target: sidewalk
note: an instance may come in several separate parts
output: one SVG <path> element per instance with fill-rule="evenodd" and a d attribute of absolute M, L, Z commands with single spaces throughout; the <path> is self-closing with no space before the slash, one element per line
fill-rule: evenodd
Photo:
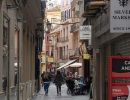
<path fill-rule="evenodd" d="M 63 85 L 62 88 L 61 96 L 57 96 L 56 88 L 54 84 L 51 84 L 49 88 L 49 92 L 48 96 L 45 96 L 44 94 L 44 90 L 42 87 L 41 91 L 36 95 L 38 96 L 36 96 L 31 100 L 89 100 L 89 96 L 85 96 L 87 95 L 83 96 L 85 95 L 81 96 L 75 96 L 67 95 L 66 93 L 67 89 L 66 85 Z"/>
<path fill-rule="evenodd" d="M 7 96 L 4 94 L 0 94 L 0 100 L 7 100 Z M 13 95 L 10 95 L 10 100 L 17 100 L 17 96 L 15 94 L 11 94 Z"/>
<path fill-rule="evenodd" d="M 14 91 L 13 90 L 10 94 L 10 100 L 17 100 L 17 93 Z M 3 94 L 0 94 L 0 100 L 7 100 L 7 94 L 6 96 L 3 92 Z M 20 100 L 22 100 L 22 96 L 20 94 Z"/>

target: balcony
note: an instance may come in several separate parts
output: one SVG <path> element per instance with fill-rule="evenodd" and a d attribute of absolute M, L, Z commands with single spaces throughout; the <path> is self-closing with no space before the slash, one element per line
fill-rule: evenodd
<path fill-rule="evenodd" d="M 76 7 L 79 0 L 73 0 L 71 3 L 71 8 L 74 12 L 75 7 Z"/>
<path fill-rule="evenodd" d="M 59 42 L 63 43 L 64 42 L 68 42 L 68 37 L 63 37 L 59 38 L 57 42 Z"/>
<path fill-rule="evenodd" d="M 71 3 L 71 9 L 74 10 L 75 6 L 75 1 L 77 0 L 73 0 Z"/>
<path fill-rule="evenodd" d="M 76 49 L 69 50 L 68 55 L 69 53 L 69 59 L 72 59 L 79 58 L 80 54 L 79 53 L 79 49 L 78 48 Z"/>
<path fill-rule="evenodd" d="M 70 26 L 72 27 L 71 28 L 70 33 L 74 33 L 79 31 L 79 24 L 74 24 Z"/>
<path fill-rule="evenodd" d="M 82 15 L 83 17 L 87 17 L 97 15 L 95 14 L 99 13 L 100 10 L 104 7 L 106 7 L 104 6 L 108 3 L 104 0 L 84 0 L 84 10 L 85 10 L 83 14 Z"/>

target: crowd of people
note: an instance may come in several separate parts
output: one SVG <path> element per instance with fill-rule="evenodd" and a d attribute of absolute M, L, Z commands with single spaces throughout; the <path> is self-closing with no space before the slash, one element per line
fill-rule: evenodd
<path fill-rule="evenodd" d="M 48 94 L 48 90 L 51 82 L 53 82 L 56 86 L 57 91 L 57 95 L 61 95 L 61 88 L 62 84 L 66 84 L 67 88 L 68 86 L 67 93 L 69 95 L 84 95 L 88 93 L 89 93 L 91 81 L 91 78 L 86 78 L 86 79 L 82 77 L 79 77 L 78 73 L 76 71 L 73 75 L 72 72 L 67 72 L 69 73 L 65 74 L 62 73 L 58 70 L 54 76 L 51 75 L 47 72 L 43 72 L 41 76 L 42 80 L 42 85 L 44 88 L 45 93 L 46 97 Z"/>

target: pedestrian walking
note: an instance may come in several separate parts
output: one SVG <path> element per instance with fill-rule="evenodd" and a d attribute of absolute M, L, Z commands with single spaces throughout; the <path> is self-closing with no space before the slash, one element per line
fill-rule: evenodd
<path fill-rule="evenodd" d="M 3 77 L 3 90 L 6 96 L 7 83 L 7 78 L 5 77 Z"/>
<path fill-rule="evenodd" d="M 90 89 L 90 79 L 87 77 L 85 81 L 87 93 L 89 93 Z"/>
<path fill-rule="evenodd" d="M 75 85 L 74 80 L 72 76 L 68 76 L 66 79 L 66 84 L 68 88 L 67 90 L 67 94 L 71 94 L 74 95 L 74 89 Z"/>
<path fill-rule="evenodd" d="M 54 82 L 56 86 L 57 90 L 57 95 L 61 95 L 61 86 L 63 82 L 63 78 L 61 72 L 59 71 L 57 71 L 57 74 L 55 76 Z"/>
<path fill-rule="evenodd" d="M 14 79 L 15 91 L 15 95 L 17 95 L 17 87 L 18 83 L 17 85 L 18 81 L 18 76 L 16 71 L 15 74 Z"/>
<path fill-rule="evenodd" d="M 44 85 L 43 81 L 44 77 L 45 71 L 43 71 L 43 73 L 41 75 L 41 82 L 43 88 Z"/>
<path fill-rule="evenodd" d="M 45 71 L 43 75 L 41 75 L 42 77 L 42 82 L 44 86 L 45 95 L 47 96 L 48 95 L 48 91 L 50 83 L 50 78 L 48 73 L 46 72 Z"/>

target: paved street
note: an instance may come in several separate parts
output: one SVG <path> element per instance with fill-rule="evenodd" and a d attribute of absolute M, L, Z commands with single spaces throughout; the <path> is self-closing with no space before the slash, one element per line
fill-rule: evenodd
<path fill-rule="evenodd" d="M 14 91 L 10 92 L 10 100 L 17 100 L 17 93 L 15 91 L 17 90 L 12 90 Z M 6 96 L 3 92 L 3 94 L 0 94 L 0 100 L 7 100 L 7 94 Z M 20 100 L 24 100 L 22 98 L 22 94 L 18 95 L 20 96 Z"/>
<path fill-rule="evenodd" d="M 67 95 L 66 92 L 67 88 L 66 85 L 63 85 L 62 88 L 62 92 L 61 96 L 57 96 L 56 89 L 55 85 L 53 84 L 51 84 L 49 88 L 49 92 L 48 96 L 45 96 L 44 93 L 44 89 L 42 88 L 40 92 L 34 97 L 33 98 L 32 100 L 89 100 L 89 96 L 85 96 L 87 95 L 84 96 L 85 95 L 82 96 L 75 96 Z M 12 93 L 10 97 L 10 100 L 16 100 L 17 99 L 14 93 Z M 3 94 L 4 95 L 0 95 L 0 100 L 7 100 L 7 97 Z"/>
<path fill-rule="evenodd" d="M 57 96 L 56 89 L 55 85 L 53 84 L 51 84 L 49 89 L 49 93 L 47 97 L 46 95 L 45 97 L 43 87 L 37 96 L 32 99 L 33 100 L 89 100 L 89 97 L 87 96 L 75 96 L 67 95 L 66 92 L 67 88 L 66 85 L 63 85 L 62 88 L 62 92 L 61 96 Z"/>
<path fill-rule="evenodd" d="M 4 95 L 6 94 L 1 94 L 0 96 L 0 100 L 7 100 L 7 96 Z M 17 98 L 15 94 L 11 94 L 10 99 L 11 100 L 17 100 Z"/>

